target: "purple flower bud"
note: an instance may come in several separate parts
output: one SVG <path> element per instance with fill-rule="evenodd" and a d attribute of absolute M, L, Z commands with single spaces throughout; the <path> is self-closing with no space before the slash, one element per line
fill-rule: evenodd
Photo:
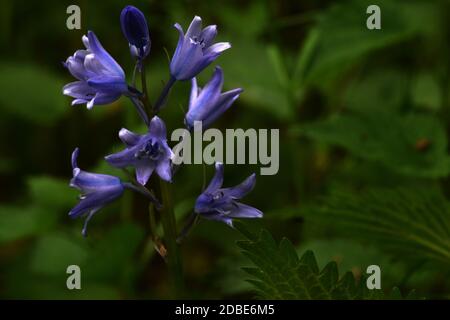
<path fill-rule="evenodd" d="M 197 75 L 220 55 L 224 51 L 231 47 L 230 43 L 226 42 L 222 42 L 213 44 L 213 40 L 217 34 L 217 29 L 215 25 L 208 26 L 202 30 L 202 21 L 200 17 L 195 16 L 188 29 L 185 35 L 181 26 L 177 23 L 175 27 L 179 32 L 179 38 L 178 43 L 170 64 L 171 75 L 177 80 L 187 80 L 191 79 Z"/>
<path fill-rule="evenodd" d="M 216 173 L 208 186 L 201 195 L 197 198 L 195 206 L 195 212 L 203 217 L 207 219 L 220 221 L 232 226 L 232 218 L 260 218 L 264 215 L 261 211 L 255 208 L 236 201 L 242 198 L 252 190 L 256 182 L 256 177 L 254 173 L 240 184 L 234 187 L 222 188 L 224 172 L 223 163 L 216 163 Z"/>
<path fill-rule="evenodd" d="M 130 50 L 132 55 L 139 59 L 143 59 L 149 54 L 150 50 L 151 44 L 148 27 L 146 19 L 144 15 L 140 10 L 133 6 L 129 5 L 124 8 L 121 13 L 120 18 L 121 25 L 122 31 L 128 41 L 130 46 Z"/>
<path fill-rule="evenodd" d="M 113 176 L 86 172 L 80 169 L 77 164 L 77 160 L 79 152 L 77 147 L 72 154 L 72 159 L 73 177 L 70 182 L 70 186 L 76 188 L 81 191 L 80 200 L 78 204 L 69 212 L 69 217 L 76 218 L 82 216 L 87 216 L 82 233 L 86 237 L 88 223 L 94 214 L 100 209 L 122 195 L 125 188 L 119 178 Z"/>
<path fill-rule="evenodd" d="M 87 36 L 83 36 L 82 39 L 86 49 L 76 51 L 75 54 L 67 59 L 64 65 L 69 71 L 78 81 L 72 82 L 64 86 L 63 90 L 63 94 L 73 97 L 72 105 L 86 103 L 89 110 L 95 105 L 101 105 L 111 103 L 119 99 L 121 95 L 128 93 L 128 87 L 125 78 L 125 74 L 120 66 L 109 54 L 102 46 L 93 32 L 89 31 Z"/>
<path fill-rule="evenodd" d="M 243 90 L 239 88 L 222 93 L 221 92 L 223 84 L 223 73 L 221 67 L 216 67 L 213 75 L 210 81 L 207 83 L 203 89 L 199 88 L 197 85 L 196 77 L 191 80 L 192 83 L 191 92 L 189 103 L 189 109 L 185 117 L 185 123 L 188 128 L 192 129 L 195 121 L 202 121 L 202 127 L 207 128 L 231 106 Z"/>
<path fill-rule="evenodd" d="M 140 184 L 145 185 L 155 169 L 157 173 L 164 181 L 172 181 L 171 160 L 174 154 L 167 143 L 166 132 L 166 128 L 164 123 L 159 117 L 155 116 L 150 122 L 148 134 L 142 135 L 138 135 L 124 128 L 120 130 L 119 137 L 127 147 L 122 151 L 105 157 L 105 160 L 114 167 L 123 168 L 130 166 L 136 167 L 136 179 Z"/>

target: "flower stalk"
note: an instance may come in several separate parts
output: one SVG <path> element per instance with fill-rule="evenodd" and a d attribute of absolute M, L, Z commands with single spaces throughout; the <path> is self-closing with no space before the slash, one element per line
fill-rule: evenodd
<path fill-rule="evenodd" d="M 176 219 L 175 218 L 172 201 L 170 184 L 160 178 L 160 188 L 163 205 L 161 212 L 161 219 L 167 251 L 167 261 L 173 295 L 173 298 L 180 298 L 183 294 L 184 283 L 183 278 L 182 262 L 177 241 Z"/>
<path fill-rule="evenodd" d="M 168 95 L 172 87 L 176 81 L 176 80 L 172 75 L 169 80 L 165 85 L 162 91 L 155 104 L 154 108 L 154 112 L 155 114 L 159 112 L 160 110 L 165 104 L 167 100 Z"/>

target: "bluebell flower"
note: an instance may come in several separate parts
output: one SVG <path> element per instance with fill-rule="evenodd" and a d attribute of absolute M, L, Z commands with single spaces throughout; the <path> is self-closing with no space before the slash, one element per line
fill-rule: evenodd
<path fill-rule="evenodd" d="M 178 23 L 174 26 L 179 32 L 179 38 L 178 43 L 170 64 L 171 76 L 177 80 L 188 80 L 193 78 L 212 62 L 224 51 L 231 47 L 230 43 L 226 42 L 222 42 L 213 44 L 214 39 L 217 34 L 217 27 L 213 24 L 202 29 L 202 21 L 200 17 L 195 16 L 185 35 L 182 28 Z"/>
<path fill-rule="evenodd" d="M 125 73 L 120 66 L 102 46 L 93 32 L 89 31 L 87 36 L 83 36 L 82 39 L 86 49 L 76 51 L 74 55 L 68 58 L 64 64 L 70 72 L 78 81 L 70 83 L 64 86 L 63 93 L 74 98 L 72 105 L 86 103 L 89 110 L 95 105 L 101 105 L 113 102 L 120 98 L 121 95 L 128 93 L 128 88 L 125 77 Z"/>
<path fill-rule="evenodd" d="M 222 188 L 224 172 L 223 163 L 216 163 L 216 171 L 214 176 L 207 188 L 204 191 L 197 199 L 195 205 L 195 212 L 203 217 L 207 219 L 220 221 L 232 226 L 232 218 L 260 218 L 264 215 L 261 211 L 253 207 L 243 204 L 238 201 L 252 190 L 256 182 L 256 177 L 254 173 L 240 184 L 234 187 Z"/>
<path fill-rule="evenodd" d="M 148 27 L 146 19 L 144 15 L 140 10 L 133 6 L 129 5 L 121 11 L 120 19 L 122 31 L 129 43 L 130 47 L 131 54 L 135 57 L 139 59 L 143 59 L 149 54 L 150 50 L 151 44 Z"/>
<path fill-rule="evenodd" d="M 188 128 L 192 129 L 195 121 L 202 121 L 202 127 L 205 128 L 209 126 L 222 114 L 228 109 L 239 96 L 243 90 L 240 88 L 235 89 L 222 93 L 221 92 L 223 84 L 223 72 L 220 67 L 216 67 L 213 75 L 210 81 L 206 84 L 204 88 L 202 89 L 197 86 L 196 78 L 192 78 L 191 92 L 189 102 L 189 109 L 185 117 L 185 123 Z"/>
<path fill-rule="evenodd" d="M 130 166 L 136 167 L 136 179 L 140 184 L 145 185 L 154 171 L 164 180 L 169 182 L 172 180 L 171 161 L 173 153 L 167 143 L 166 132 L 166 128 L 164 123 L 159 117 L 154 116 L 150 122 L 148 133 L 144 135 L 138 135 L 124 128 L 120 130 L 119 137 L 127 147 L 122 151 L 105 157 L 105 160 L 114 167 L 123 168 Z"/>
<path fill-rule="evenodd" d="M 70 182 L 70 186 L 76 188 L 81 191 L 80 200 L 78 204 L 69 212 L 69 217 L 76 218 L 87 215 L 82 232 L 83 236 L 86 236 L 87 232 L 87 226 L 89 221 L 96 212 L 103 207 L 118 198 L 123 194 L 125 188 L 120 179 L 114 176 L 86 172 L 80 169 L 77 164 L 77 160 L 79 152 L 77 147 L 72 154 L 72 159 L 73 177 Z"/>

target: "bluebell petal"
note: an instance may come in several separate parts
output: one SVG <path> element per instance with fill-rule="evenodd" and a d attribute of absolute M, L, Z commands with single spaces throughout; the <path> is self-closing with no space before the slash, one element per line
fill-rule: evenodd
<path fill-rule="evenodd" d="M 88 213 L 87 219 L 86 217 L 85 221 L 83 225 L 82 232 L 83 237 L 87 237 L 87 228 L 90 221 L 94 215 L 100 208 L 97 208 L 92 210 Z"/>
<path fill-rule="evenodd" d="M 253 190 L 254 187 L 256 182 L 256 176 L 254 173 L 251 175 L 240 184 L 234 187 L 226 188 L 222 189 L 222 192 L 223 190 L 225 196 L 235 199 L 240 199 L 244 197 L 246 195 Z"/>
<path fill-rule="evenodd" d="M 243 90 L 239 88 L 227 92 L 222 94 L 219 99 L 218 98 L 217 104 L 213 110 L 208 114 L 206 118 L 204 118 L 203 125 L 204 129 L 208 127 L 216 120 L 229 108 L 230 108 L 234 101 L 238 98 L 240 94 Z"/>
<path fill-rule="evenodd" d="M 121 183 L 119 178 L 113 176 L 102 174 L 97 174 L 84 171 L 76 167 L 73 171 L 73 177 L 70 182 L 70 186 L 78 189 L 86 194 L 95 192 L 100 191 L 107 191 L 118 188 L 118 189 L 122 188 Z"/>
<path fill-rule="evenodd" d="M 149 162 L 148 162 L 144 164 L 138 164 L 136 167 L 136 179 L 141 185 L 145 185 L 148 181 L 155 168 L 154 164 Z"/>
<path fill-rule="evenodd" d="M 141 136 L 130 131 L 125 128 L 122 128 L 119 132 L 119 137 L 123 143 L 129 147 L 133 146 L 139 143 Z"/>
<path fill-rule="evenodd" d="M 89 85 L 84 81 L 77 81 L 66 84 L 63 88 L 63 94 L 74 98 L 81 99 L 88 99 L 92 98 L 95 94 L 95 90 L 89 87 Z"/>
<path fill-rule="evenodd" d="M 217 26 L 215 25 L 210 25 L 203 29 L 201 33 L 200 38 L 203 42 L 205 48 L 206 48 L 212 45 L 212 43 L 217 34 Z"/>
<path fill-rule="evenodd" d="M 100 75 L 110 75 L 112 76 L 117 74 L 108 69 L 105 65 L 101 63 L 97 57 L 97 56 L 92 53 L 89 53 L 85 58 L 84 62 L 84 66 L 89 75 L 87 78 L 88 79 L 93 76 Z"/>
<path fill-rule="evenodd" d="M 94 97 L 94 98 L 87 103 L 87 107 L 88 109 L 92 109 L 94 105 L 103 105 L 111 103 L 115 101 L 120 98 L 121 94 L 119 93 L 106 93 L 98 92 Z"/>
<path fill-rule="evenodd" d="M 231 227 L 233 227 L 232 218 L 228 216 L 214 212 L 209 212 L 211 213 L 201 214 L 201 216 L 209 220 L 217 221 L 225 223 Z"/>
<path fill-rule="evenodd" d="M 204 192 L 197 198 L 195 204 L 194 211 L 199 214 L 204 214 L 210 212 L 211 212 L 211 206 L 213 202 L 213 196 L 209 194 Z"/>
<path fill-rule="evenodd" d="M 186 38 L 187 37 L 194 39 L 194 38 L 198 38 L 201 32 L 202 28 L 202 20 L 199 16 L 195 16 L 187 30 L 186 34 Z"/>
<path fill-rule="evenodd" d="M 219 42 L 221 43 L 217 43 L 210 46 L 205 50 L 204 55 L 207 56 L 217 57 L 219 55 L 224 51 L 230 48 L 231 48 L 231 44 L 227 42 Z"/>
<path fill-rule="evenodd" d="M 159 162 L 156 168 L 156 171 L 160 178 L 168 182 L 171 182 L 172 180 L 172 174 L 171 165 L 170 161 L 167 160 Z"/>
<path fill-rule="evenodd" d="M 117 93 L 121 94 L 126 92 L 128 91 L 128 87 L 126 83 L 123 78 L 115 76 L 97 76 L 91 78 L 87 80 L 88 85 L 98 90 L 103 90 Z"/>
<path fill-rule="evenodd" d="M 108 204 L 112 202 L 120 196 L 121 196 L 124 190 L 123 188 L 118 188 L 105 191 L 101 191 L 92 193 L 85 195 L 73 209 L 69 213 L 70 218 L 77 218 L 90 211 L 96 211 Z"/>
<path fill-rule="evenodd" d="M 188 112 L 186 116 L 186 120 L 188 124 L 193 125 L 194 121 L 198 120 L 202 120 L 206 118 L 208 114 L 210 114 L 216 106 L 216 101 L 220 98 L 221 91 L 223 84 L 223 72 L 220 67 L 216 67 L 213 75 L 211 79 L 201 91 L 197 97 L 194 101 L 195 105 L 191 105 Z"/>
<path fill-rule="evenodd" d="M 235 207 L 228 216 L 232 218 L 259 218 L 263 217 L 263 213 L 259 210 L 253 207 L 240 203 L 236 203 Z"/>
<path fill-rule="evenodd" d="M 85 35 L 82 36 L 82 41 L 85 46 L 86 49 L 90 50 L 90 47 L 89 38 Z"/>
<path fill-rule="evenodd" d="M 195 77 L 191 79 L 191 88 L 189 102 L 189 110 L 195 106 L 196 104 L 196 100 L 198 96 L 199 92 L 200 89 L 198 87 L 196 78 Z"/>
<path fill-rule="evenodd" d="M 72 218 L 74 219 L 84 215 L 86 213 L 92 210 L 96 211 L 102 207 L 103 203 L 103 198 L 101 194 L 102 193 L 93 193 L 88 195 L 87 195 L 82 198 L 75 207 L 72 208 L 68 215 Z"/>
<path fill-rule="evenodd" d="M 170 67 L 172 70 L 172 65 L 173 65 L 175 60 L 176 62 L 180 57 L 181 52 L 182 52 L 184 40 L 184 35 L 182 27 L 177 23 L 173 26 L 178 30 L 179 34 L 179 37 L 176 49 L 173 56 L 171 62 Z"/>
<path fill-rule="evenodd" d="M 103 47 L 99 41 L 96 36 L 92 31 L 88 31 L 88 36 L 90 48 L 95 55 L 99 62 L 103 64 L 107 69 L 115 71 L 116 75 L 121 76 L 122 78 L 126 78 L 124 72 L 120 66 L 109 54 Z"/>
<path fill-rule="evenodd" d="M 224 168 L 223 163 L 217 162 L 215 165 L 215 169 L 216 169 L 214 177 L 213 177 L 208 186 L 205 190 L 204 193 L 213 193 L 218 190 L 222 186 L 223 182 L 224 172 Z"/>
<path fill-rule="evenodd" d="M 162 119 L 157 116 L 154 116 L 151 120 L 149 126 L 149 134 L 153 137 L 162 140 L 166 140 L 166 127 Z"/>
<path fill-rule="evenodd" d="M 172 75 L 178 80 L 186 80 L 190 79 L 196 75 L 200 71 L 197 66 L 198 65 L 197 61 L 201 61 L 203 57 L 203 53 L 200 44 L 190 39 L 185 39 L 181 51 L 176 59 L 172 59 L 170 67 Z"/>
<path fill-rule="evenodd" d="M 77 159 L 79 155 L 79 148 L 75 148 L 73 152 L 72 151 L 71 160 L 72 169 L 78 168 L 77 161 Z"/>
<path fill-rule="evenodd" d="M 125 168 L 125 167 L 134 165 L 134 164 L 136 160 L 135 154 L 137 150 L 136 148 L 127 148 L 117 153 L 112 154 L 105 157 L 105 160 L 111 165 L 118 168 Z"/>
<path fill-rule="evenodd" d="M 86 99 L 76 98 L 78 99 L 74 99 L 71 103 L 72 106 L 80 104 L 84 104 L 89 102 L 90 100 L 91 99 Z"/>
<path fill-rule="evenodd" d="M 85 67 L 84 64 L 84 60 L 89 51 L 86 50 L 77 50 L 74 55 L 70 57 L 66 60 L 65 65 L 68 69 L 71 74 L 76 78 L 80 80 L 86 80 L 89 76 L 88 72 Z"/>

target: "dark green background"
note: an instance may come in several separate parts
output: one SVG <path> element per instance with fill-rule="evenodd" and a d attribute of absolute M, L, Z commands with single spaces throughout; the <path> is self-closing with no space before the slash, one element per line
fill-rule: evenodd
<path fill-rule="evenodd" d="M 237 102 L 216 124 L 216 128 L 280 128 L 280 171 L 275 176 L 258 176 L 256 189 L 244 200 L 265 212 L 264 220 L 247 222 L 252 229 L 266 228 L 278 239 L 288 237 L 302 254 L 307 248 L 313 250 L 321 268 L 330 260 L 337 261 L 341 272 L 350 270 L 359 278 L 369 264 L 381 266 L 383 290 L 398 286 L 405 293 L 413 289 L 426 298 L 450 298 L 450 217 L 448 201 L 450 162 L 447 142 L 449 131 L 449 1 L 244 1 L 129 1 L 144 12 L 148 20 L 152 42 L 147 71 L 151 98 L 155 99 L 168 77 L 168 60 L 164 48 L 172 55 L 179 35 L 172 25 L 177 21 L 186 29 L 194 15 L 201 16 L 205 24 L 218 24 L 220 41 L 230 41 L 234 46 L 214 62 L 224 69 L 226 89 L 241 87 L 245 90 Z M 87 111 L 84 106 L 71 107 L 69 98 L 62 96 L 62 85 L 73 80 L 61 63 L 81 46 L 81 36 L 89 30 L 94 30 L 103 45 L 122 66 L 130 79 L 133 63 L 119 24 L 120 11 L 127 3 L 123 1 L 76 1 L 82 12 L 82 30 L 71 31 L 66 28 L 66 9 L 73 1 L 23 1 L 1 0 L 0 9 L 0 298 L 165 298 L 170 294 L 164 262 L 153 250 L 148 237 L 148 224 L 145 201 L 129 192 L 118 202 L 100 211 L 91 222 L 87 240 L 81 237 L 82 220 L 70 220 L 66 214 L 76 202 L 77 191 L 67 186 L 71 175 L 70 156 L 74 147 L 80 147 L 79 167 L 90 171 L 118 174 L 100 159 L 121 147 L 116 134 L 121 127 L 143 131 L 130 103 L 124 97 L 114 104 Z M 201 221 L 181 248 L 189 298 L 250 298 L 255 295 L 246 275 L 239 267 L 251 265 L 234 242 L 243 237 L 237 231 L 217 222 Z M 179 171 L 174 184 L 175 206 L 181 227 L 203 185 L 202 166 L 190 165 Z M 187 108 L 190 83 L 178 83 L 172 92 L 169 104 L 161 114 L 170 130 L 183 126 L 183 109 Z M 259 166 L 231 165 L 225 167 L 227 187 L 236 184 L 254 171 L 259 173 Z M 80 265 L 82 270 L 82 291 L 66 290 L 66 267 L 71 264 Z M 369 31 L 366 27 L 366 7 L 373 2 L 381 6 L 382 30 Z M 427 216 L 439 212 L 442 224 L 427 226 Z M 211 66 L 200 77 L 201 84 L 210 78 Z M 373 224 L 363 219 L 373 214 Z M 431 199 L 424 204 L 421 194 Z M 207 180 L 214 170 L 208 167 Z"/>

